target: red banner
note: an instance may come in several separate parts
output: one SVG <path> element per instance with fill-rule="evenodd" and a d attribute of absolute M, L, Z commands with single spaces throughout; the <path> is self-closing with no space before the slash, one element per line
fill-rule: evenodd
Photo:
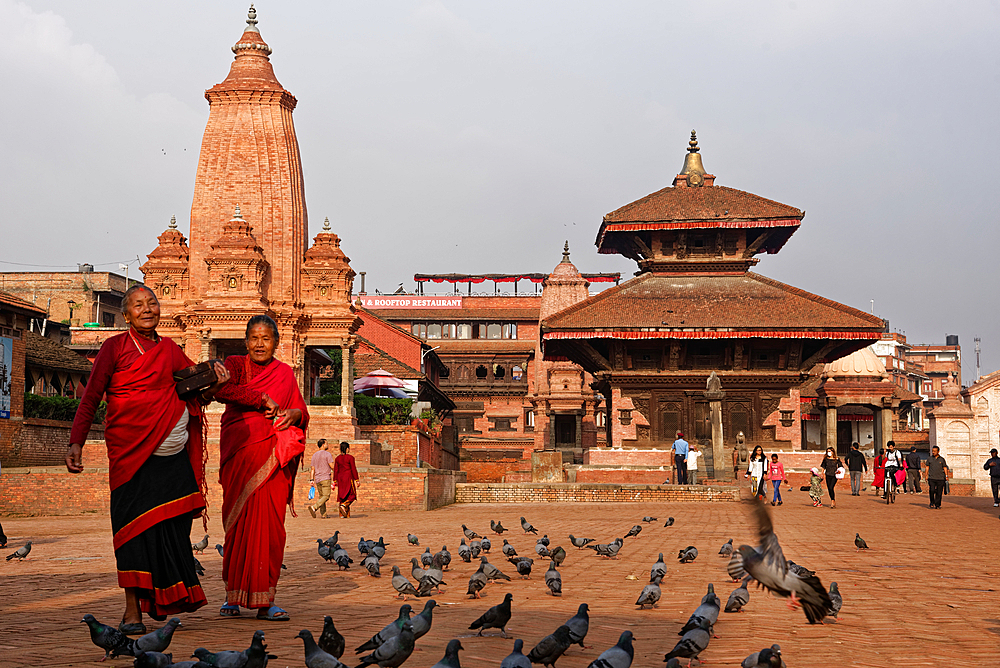
<path fill-rule="evenodd" d="M 462 296 L 431 296 L 409 295 L 366 295 L 357 297 L 357 303 L 367 309 L 462 309 Z"/>

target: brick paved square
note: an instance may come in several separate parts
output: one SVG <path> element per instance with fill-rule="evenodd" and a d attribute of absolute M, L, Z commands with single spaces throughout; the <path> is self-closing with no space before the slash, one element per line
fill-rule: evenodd
<path fill-rule="evenodd" d="M 223 595 L 220 558 L 211 548 L 200 558 L 207 572 L 203 582 L 211 605 L 185 616 L 170 649 L 180 661 L 199 645 L 214 649 L 245 649 L 255 628 L 265 629 L 269 650 L 280 657 L 271 666 L 304 666 L 302 644 L 294 636 L 303 627 L 318 633 L 328 613 L 348 640 L 347 664 L 356 665 L 352 651 L 394 617 L 399 606 L 388 576 L 395 563 L 409 576 L 409 558 L 446 544 L 455 556 L 433 625 L 405 666 L 431 666 L 440 659 L 448 639 L 461 637 L 463 666 L 498 665 L 514 644 L 493 634 L 477 639 L 467 626 L 508 591 L 514 593 L 510 638 L 524 638 L 526 651 L 587 602 L 591 608 L 590 649 L 571 648 L 557 664 L 561 668 L 584 668 L 628 628 L 635 634 L 635 666 L 659 666 L 710 581 L 724 602 L 732 588 L 717 549 L 731 536 L 737 544 L 754 541 L 745 503 L 615 504 L 456 505 L 429 512 L 384 512 L 346 520 L 288 519 L 288 547 L 277 602 L 292 614 L 290 624 L 218 617 Z M 816 570 L 825 585 L 837 580 L 844 598 L 841 622 L 809 627 L 801 611 L 790 612 L 783 601 L 753 590 L 745 614 L 721 614 L 714 639 L 702 656 L 710 666 L 737 666 L 745 655 L 777 641 L 789 666 L 1000 666 L 999 569 L 995 554 L 1000 522 L 988 499 L 947 497 L 942 511 L 928 510 L 925 496 L 901 496 L 893 507 L 869 497 L 844 496 L 838 509 L 812 509 L 804 492 L 788 492 L 784 507 L 774 508 L 775 528 L 787 557 Z M 108 624 L 119 620 L 123 601 L 116 584 L 108 517 L 4 518 L 10 552 L 28 538 L 35 544 L 28 562 L 0 562 L 0 666 L 93 666 L 102 655 L 79 620 L 89 611 Z M 489 531 L 489 519 L 500 519 L 511 532 L 504 534 L 520 553 L 534 556 L 535 538 L 521 534 L 518 518 L 521 514 L 569 553 L 562 569 L 563 597 L 551 598 L 544 584 L 544 560 L 537 559 L 531 580 L 489 585 L 481 602 L 466 597 L 467 579 L 477 566 L 457 559 L 462 522 L 482 534 Z M 570 546 L 567 533 L 607 541 L 624 533 L 646 513 L 660 518 L 623 546 L 618 562 Z M 389 544 L 381 579 L 373 579 L 361 568 L 356 548 L 359 536 L 384 537 Z M 633 604 L 661 550 L 668 568 L 658 609 L 638 611 Z M 345 573 L 317 557 L 315 540 L 337 530 L 356 563 Z M 696 562 L 679 566 L 675 553 L 690 543 L 700 548 Z M 516 571 L 501 555 L 497 538 L 489 560 L 510 575 Z M 856 554 L 853 542 L 855 530 L 868 540 L 872 550 Z M 217 508 L 210 525 L 211 545 L 222 540 Z M 406 545 L 406 532 L 418 534 L 421 548 Z M 677 520 L 671 528 L 661 526 L 669 515 Z M 131 665 L 131 660 L 117 659 L 109 665 Z"/>

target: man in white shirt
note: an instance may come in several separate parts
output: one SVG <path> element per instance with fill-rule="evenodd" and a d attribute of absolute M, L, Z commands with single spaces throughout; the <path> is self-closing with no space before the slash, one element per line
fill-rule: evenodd
<path fill-rule="evenodd" d="M 698 462 L 698 458 L 702 456 L 702 454 L 699 450 L 697 445 L 694 444 L 690 444 L 686 459 L 686 465 L 688 477 L 688 484 L 697 484 Z"/>

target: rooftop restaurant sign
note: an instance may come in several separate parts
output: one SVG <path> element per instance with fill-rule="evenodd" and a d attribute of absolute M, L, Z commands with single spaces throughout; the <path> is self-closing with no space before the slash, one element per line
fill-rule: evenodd
<path fill-rule="evenodd" d="M 462 297 L 425 296 L 415 295 L 374 295 L 357 296 L 357 303 L 366 309 L 462 309 Z"/>

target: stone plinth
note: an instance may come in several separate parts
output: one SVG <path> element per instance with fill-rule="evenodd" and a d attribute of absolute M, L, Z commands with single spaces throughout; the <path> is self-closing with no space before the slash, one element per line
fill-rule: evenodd
<path fill-rule="evenodd" d="M 532 482 L 543 482 L 547 483 L 552 482 L 563 482 L 562 453 L 558 451 L 536 451 L 532 453 Z"/>

